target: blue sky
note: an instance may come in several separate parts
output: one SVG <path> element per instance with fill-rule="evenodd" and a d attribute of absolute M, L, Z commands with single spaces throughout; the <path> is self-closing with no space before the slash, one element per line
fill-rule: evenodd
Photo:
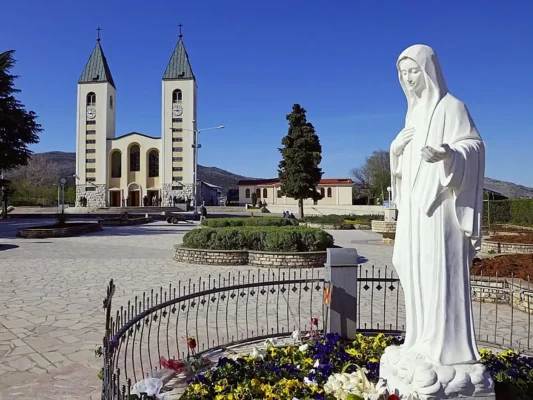
<path fill-rule="evenodd" d="M 280 156 L 278 148 L 287 128 L 285 116 L 296 102 L 308 110 L 308 120 L 314 124 L 322 142 L 324 177 L 346 177 L 376 149 L 388 149 L 391 141 L 402 128 L 406 109 L 405 99 L 397 80 L 394 61 L 403 49 L 415 43 L 429 44 L 438 52 L 450 92 L 466 103 L 487 145 L 487 176 L 533 186 L 532 150 L 533 146 L 533 50 L 531 46 L 533 2 L 509 0 L 504 2 L 475 0 L 438 2 L 429 0 L 404 2 L 382 1 L 240 1 L 116 1 L 27 0 L 4 2 L 0 30 L 0 50 L 15 49 L 18 62 L 14 72 L 21 76 L 16 85 L 23 90 L 19 97 L 29 109 L 36 111 L 45 130 L 35 151 L 75 151 L 76 84 L 95 44 L 97 26 L 101 27 L 102 44 L 117 87 L 117 135 L 135 131 L 155 136 L 161 135 L 161 78 L 178 37 L 178 24 L 183 23 L 184 40 L 199 86 L 198 128 L 224 124 L 226 129 L 202 133 L 199 164 L 220 167 L 239 174 L 255 177 L 275 177 Z"/>

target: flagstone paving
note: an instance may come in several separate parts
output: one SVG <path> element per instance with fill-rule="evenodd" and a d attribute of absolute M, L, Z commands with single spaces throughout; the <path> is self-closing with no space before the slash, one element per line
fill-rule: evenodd
<path fill-rule="evenodd" d="M 0 223 L 0 399 L 58 399 L 99 399 L 101 382 L 96 377 L 102 361 L 94 357 L 94 348 L 102 343 L 104 320 L 102 302 L 109 279 L 114 279 L 117 289 L 113 301 L 116 308 L 144 291 L 154 289 L 182 280 L 205 278 L 209 275 L 225 274 L 240 267 L 201 266 L 177 264 L 173 259 L 173 245 L 181 242 L 182 236 L 193 227 L 182 225 L 175 226 L 160 222 L 130 227 L 107 227 L 102 231 L 81 237 L 54 239 L 20 239 L 15 237 L 17 228 L 50 222 L 41 219 L 37 221 L 15 220 Z M 392 246 L 381 243 L 380 236 L 371 232 L 355 231 L 332 231 L 339 246 L 357 248 L 361 262 L 368 266 L 376 265 L 377 270 L 383 271 L 383 266 L 390 265 Z M 528 340 L 527 317 L 514 315 L 522 324 L 521 340 Z M 364 296 L 361 305 L 361 316 L 368 314 L 368 300 Z M 499 320 L 506 316 L 506 309 L 500 305 L 497 316 Z M 509 333 L 491 328 L 491 332 L 506 338 Z M 403 305 L 399 302 L 399 324 L 403 323 Z M 496 316 L 488 314 L 483 323 L 488 326 Z M 289 306 L 291 315 L 295 313 L 288 298 L 281 304 Z"/>

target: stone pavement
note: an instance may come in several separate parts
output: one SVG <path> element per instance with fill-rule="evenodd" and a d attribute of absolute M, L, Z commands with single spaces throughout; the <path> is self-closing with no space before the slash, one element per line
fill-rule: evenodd
<path fill-rule="evenodd" d="M 182 236 L 192 227 L 156 222 L 142 226 L 122 227 L 106 227 L 103 231 L 80 237 L 55 239 L 15 239 L 16 228 L 54 222 L 42 220 L 21 220 L 0 221 L 0 399 L 98 399 L 101 382 L 96 377 L 102 361 L 94 357 L 94 348 L 102 343 L 105 322 L 102 303 L 109 280 L 114 279 L 117 289 L 113 300 L 114 310 L 141 293 L 182 280 L 183 282 L 236 271 L 239 267 L 201 266 L 177 264 L 173 259 L 173 245 L 181 242 Z M 332 231 L 339 246 L 357 248 L 361 263 L 369 266 L 373 264 L 381 271 L 384 265 L 390 265 L 392 245 L 383 245 L 378 234 L 362 231 Z M 508 337 L 508 332 L 492 329 L 491 321 L 497 317 L 489 313 L 482 323 L 501 338 Z M 505 320 L 509 313 L 500 305 L 497 318 Z M 361 302 L 361 315 L 368 314 L 366 295 Z M 378 313 L 375 320 L 389 322 L 387 317 Z M 520 339 L 528 336 L 528 330 L 522 326 Z M 398 314 L 403 320 L 403 305 L 399 304 Z M 320 302 L 319 295 L 313 302 Z M 283 304 L 291 304 L 287 298 Z"/>

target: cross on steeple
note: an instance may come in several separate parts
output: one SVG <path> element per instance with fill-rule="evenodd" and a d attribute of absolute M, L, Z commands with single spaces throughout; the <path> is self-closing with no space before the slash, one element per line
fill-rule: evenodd
<path fill-rule="evenodd" d="M 100 31 L 102 30 L 99 26 L 97 29 L 97 40 L 99 43 L 100 39 Z"/>
<path fill-rule="evenodd" d="M 180 23 L 178 26 L 179 28 L 179 32 L 180 30 L 179 34 L 179 38 L 182 38 L 183 34 L 182 36 L 182 30 L 183 24 Z"/>

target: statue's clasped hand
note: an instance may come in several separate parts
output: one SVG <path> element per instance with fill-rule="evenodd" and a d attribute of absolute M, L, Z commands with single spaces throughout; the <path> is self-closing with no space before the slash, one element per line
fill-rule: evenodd
<path fill-rule="evenodd" d="M 402 154 L 405 148 L 410 142 L 414 136 L 415 130 L 414 128 L 408 128 L 406 127 L 400 132 L 392 144 L 392 150 L 398 157 Z"/>
<path fill-rule="evenodd" d="M 440 149 L 436 149 L 430 146 L 423 147 L 421 151 L 421 155 L 423 160 L 429 163 L 434 163 L 445 160 L 451 157 L 453 151 L 448 144 L 442 144 Z"/>

